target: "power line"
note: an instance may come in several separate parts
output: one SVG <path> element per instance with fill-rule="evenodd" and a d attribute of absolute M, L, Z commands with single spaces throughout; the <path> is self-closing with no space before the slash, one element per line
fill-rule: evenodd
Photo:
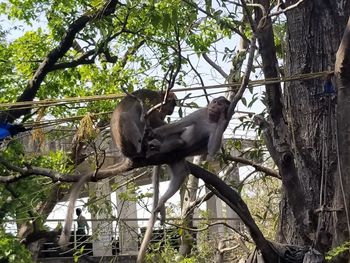
<path fill-rule="evenodd" d="M 116 99 L 124 98 L 125 94 L 109 94 L 107 95 L 99 95 L 79 97 L 75 97 L 60 99 L 51 99 L 36 101 L 11 102 L 5 103 L 0 103 L 0 108 L 17 107 L 24 108 L 27 106 L 43 107 L 48 106 L 59 106 L 67 104 L 83 102 L 87 102 L 103 100 Z M 278 83 L 288 82 L 292 81 L 317 79 L 325 76 L 333 72 L 331 71 L 323 71 L 321 72 L 317 72 L 301 74 L 283 78 L 274 78 L 259 80 L 253 80 L 249 82 L 248 87 L 258 87 L 264 85 Z M 241 86 L 241 82 L 234 82 L 232 83 L 203 86 L 199 86 L 186 88 L 176 88 L 172 89 L 173 92 L 201 90 L 227 88 L 233 87 L 237 87 Z M 16 111 L 16 108 L 12 109 Z"/>

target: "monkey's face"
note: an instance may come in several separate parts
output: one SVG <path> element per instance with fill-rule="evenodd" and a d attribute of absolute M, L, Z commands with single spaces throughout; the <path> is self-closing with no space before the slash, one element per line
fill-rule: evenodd
<path fill-rule="evenodd" d="M 226 116 L 230 103 L 225 97 L 221 96 L 212 100 L 208 106 L 208 110 L 209 118 L 211 121 L 217 122 L 219 119 L 221 114 L 225 114 L 223 115 Z"/>

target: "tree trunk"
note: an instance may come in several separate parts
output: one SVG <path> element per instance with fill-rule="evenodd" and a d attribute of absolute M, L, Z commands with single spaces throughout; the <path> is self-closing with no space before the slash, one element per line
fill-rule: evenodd
<path fill-rule="evenodd" d="M 309 245 L 316 244 L 316 248 L 323 253 L 349 239 L 346 225 L 335 225 L 336 221 L 344 222 L 345 213 L 342 209 L 343 199 L 339 192 L 339 178 L 337 170 L 337 160 L 335 94 L 324 92 L 324 86 L 325 80 L 315 79 L 293 81 L 285 84 L 284 96 L 283 101 L 285 106 L 296 170 L 296 175 L 299 180 L 305 198 L 304 203 L 307 212 L 304 216 L 303 224 L 307 227 L 306 232 L 309 242 L 302 238 L 296 230 L 300 227 L 292 214 L 296 209 L 284 193 L 281 205 L 280 241 L 302 245 Z M 286 13 L 287 19 L 287 39 L 285 65 L 286 77 L 301 74 L 333 70 L 336 52 L 339 46 L 350 10 L 350 1 L 308 0 L 298 7 Z M 286 1 L 287 6 L 296 1 Z"/>
<path fill-rule="evenodd" d="M 349 138 L 350 130 L 350 119 L 348 115 L 350 110 L 350 106 L 349 102 L 350 98 L 350 20 L 349 18 L 346 30 L 345 31 L 339 48 L 337 52 L 335 66 L 335 81 L 338 93 L 337 100 L 337 130 L 336 137 L 337 135 L 338 173 L 338 179 L 337 181 L 334 202 L 334 206 L 343 207 L 338 214 L 334 214 L 335 236 L 333 243 L 337 245 L 341 243 L 349 238 L 350 228 L 349 212 L 350 208 L 350 193 L 348 190 L 350 187 L 350 165 L 349 161 L 350 157 L 350 136 Z M 348 259 L 350 263 L 350 258 L 348 258 Z"/>

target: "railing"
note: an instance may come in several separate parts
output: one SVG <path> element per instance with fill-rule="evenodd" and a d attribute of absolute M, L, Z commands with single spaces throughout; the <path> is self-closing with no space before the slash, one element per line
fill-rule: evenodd
<path fill-rule="evenodd" d="M 148 218 L 128 218 L 126 219 L 107 219 L 99 220 L 95 219 L 87 220 L 90 226 L 90 233 L 83 235 L 78 235 L 74 224 L 71 234 L 69 245 L 64 249 L 58 246 L 57 240 L 52 240 L 44 242 L 41 248 L 39 258 L 58 257 L 71 257 L 76 254 L 88 256 L 104 251 L 104 255 L 135 254 L 139 247 L 146 229 L 146 227 L 139 227 L 139 223 L 148 221 Z M 213 239 L 213 235 L 222 236 L 232 231 L 226 226 L 230 225 L 239 231 L 245 231 L 240 220 L 236 218 L 213 218 L 209 219 L 195 218 L 193 220 L 195 226 L 193 231 L 189 231 L 192 236 L 196 244 L 198 231 L 195 230 L 201 228 L 205 225 L 209 225 L 214 222 L 217 222 L 211 227 L 216 229 L 209 236 Z M 167 242 L 177 250 L 181 242 L 178 229 L 174 226 L 167 225 L 163 227 L 156 227 L 153 231 L 153 235 L 150 244 L 160 243 L 160 247 Z M 63 223 L 63 219 L 46 220 L 49 225 Z M 168 218 L 167 221 L 172 222 L 180 221 L 180 218 Z M 221 225 L 216 223 L 223 222 L 228 225 Z M 13 229 L 6 229 L 13 233 Z"/>

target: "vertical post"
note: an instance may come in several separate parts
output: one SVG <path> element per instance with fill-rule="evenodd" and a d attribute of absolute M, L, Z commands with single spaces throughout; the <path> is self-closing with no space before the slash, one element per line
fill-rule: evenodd
<path fill-rule="evenodd" d="M 78 248 L 77 247 L 77 242 L 76 231 L 77 233 L 76 229 L 76 226 L 77 225 L 73 224 L 74 238 L 74 249 Z"/>
<path fill-rule="evenodd" d="M 138 230 L 137 215 L 137 211 L 136 202 L 121 198 L 121 194 L 126 192 L 126 186 L 123 186 L 116 191 L 117 206 L 119 221 L 119 243 L 121 254 L 137 254 L 138 250 Z M 132 219 L 130 220 L 124 220 L 126 219 Z"/>
<path fill-rule="evenodd" d="M 107 203 L 110 201 L 110 190 L 109 181 L 110 180 L 106 179 L 96 183 L 91 183 L 95 193 L 98 200 L 96 204 L 99 209 L 98 209 L 97 213 L 92 213 L 92 218 L 97 220 L 92 220 L 92 234 L 94 238 L 93 241 L 93 256 L 112 256 L 112 221 L 110 220 L 110 216 L 107 211 L 108 211 Z"/>

